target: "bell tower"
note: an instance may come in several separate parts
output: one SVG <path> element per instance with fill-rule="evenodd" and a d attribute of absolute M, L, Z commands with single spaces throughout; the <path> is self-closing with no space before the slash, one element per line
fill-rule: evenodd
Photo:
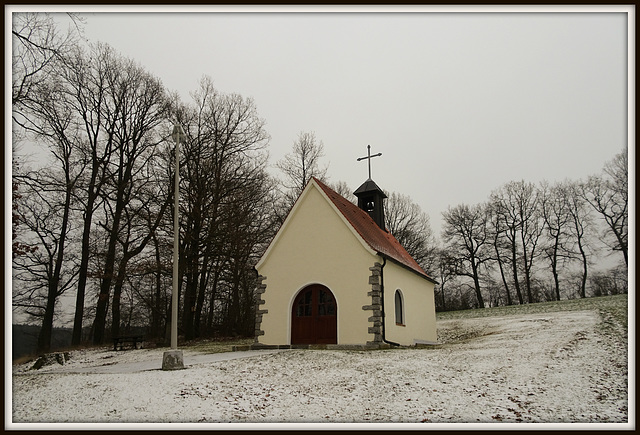
<path fill-rule="evenodd" d="M 362 184 L 354 193 L 358 199 L 358 207 L 367 212 L 374 221 L 381 229 L 385 230 L 384 210 L 383 201 L 387 197 L 381 189 L 376 184 L 373 180 L 369 179 Z"/>
<path fill-rule="evenodd" d="M 367 212 L 369 215 L 380 228 L 386 231 L 385 227 L 384 212 L 384 207 L 383 200 L 388 197 L 384 193 L 371 178 L 371 158 L 381 156 L 382 152 L 371 156 L 370 149 L 370 145 L 367 145 L 368 153 L 367 157 L 363 157 L 356 159 L 359 161 L 364 160 L 368 160 L 369 178 L 353 193 L 358 199 L 358 207 Z"/>

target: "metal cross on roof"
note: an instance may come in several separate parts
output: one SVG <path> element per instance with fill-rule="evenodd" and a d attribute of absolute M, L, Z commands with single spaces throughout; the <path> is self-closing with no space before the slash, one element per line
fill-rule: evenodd
<path fill-rule="evenodd" d="M 370 145 L 367 145 L 368 153 L 367 157 L 362 157 L 357 159 L 357 161 L 359 161 L 367 159 L 368 161 L 368 166 L 369 178 L 367 179 L 371 180 L 371 160 L 373 157 L 382 156 L 382 153 L 378 153 L 373 155 L 371 155 L 370 150 L 371 149 Z"/>

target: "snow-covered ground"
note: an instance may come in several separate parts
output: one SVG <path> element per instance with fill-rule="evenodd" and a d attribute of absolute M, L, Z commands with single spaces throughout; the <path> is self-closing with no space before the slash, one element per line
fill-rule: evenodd
<path fill-rule="evenodd" d="M 12 428 L 57 428 L 50 422 L 67 423 L 63 427 L 76 427 L 68 423 L 128 423 L 125 427 L 155 428 L 151 423 L 194 423 L 183 427 L 205 428 L 200 423 L 299 423 L 295 427 L 307 427 L 300 423 L 358 423 L 338 427 L 374 429 L 370 422 L 393 423 L 424 423 L 448 423 L 444 428 L 460 428 L 462 424 L 472 423 L 484 429 L 486 423 L 498 424 L 502 427 L 531 428 L 525 423 L 551 423 L 553 427 L 565 427 L 564 423 L 580 423 L 569 426 L 576 429 L 582 423 L 606 423 L 606 428 L 635 428 L 635 413 L 629 418 L 627 345 L 604 334 L 600 317 L 596 311 L 573 311 L 484 318 L 438 320 L 439 345 L 428 348 L 394 349 L 370 351 L 334 350 L 294 350 L 255 354 L 241 358 L 214 361 L 187 348 L 183 351 L 187 369 L 178 371 L 144 370 L 152 365 L 161 366 L 163 349 L 149 349 L 115 352 L 108 349 L 72 352 L 68 364 L 47 366 L 39 371 L 29 370 L 33 362 L 12 368 L 12 402 L 5 401 Z M 412 424 L 393 427 L 416 428 Z"/>

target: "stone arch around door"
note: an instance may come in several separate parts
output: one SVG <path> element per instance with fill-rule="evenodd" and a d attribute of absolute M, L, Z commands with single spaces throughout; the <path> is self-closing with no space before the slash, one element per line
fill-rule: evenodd
<path fill-rule="evenodd" d="M 335 297 L 329 288 L 320 284 L 313 284 L 303 288 L 298 294 L 294 300 L 291 316 L 291 344 L 337 344 L 337 305 Z"/>

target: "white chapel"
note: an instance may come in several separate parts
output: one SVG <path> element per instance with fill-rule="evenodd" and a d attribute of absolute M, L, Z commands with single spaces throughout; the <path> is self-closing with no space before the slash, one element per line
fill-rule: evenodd
<path fill-rule="evenodd" d="M 358 206 L 344 198 L 318 179 L 312 178 L 303 191 L 256 267 L 261 283 L 257 300 L 255 346 L 303 346 L 310 345 L 365 346 L 412 345 L 437 341 L 434 293 L 435 282 L 384 227 L 384 193 L 370 177 L 354 193 L 358 200 Z"/>

